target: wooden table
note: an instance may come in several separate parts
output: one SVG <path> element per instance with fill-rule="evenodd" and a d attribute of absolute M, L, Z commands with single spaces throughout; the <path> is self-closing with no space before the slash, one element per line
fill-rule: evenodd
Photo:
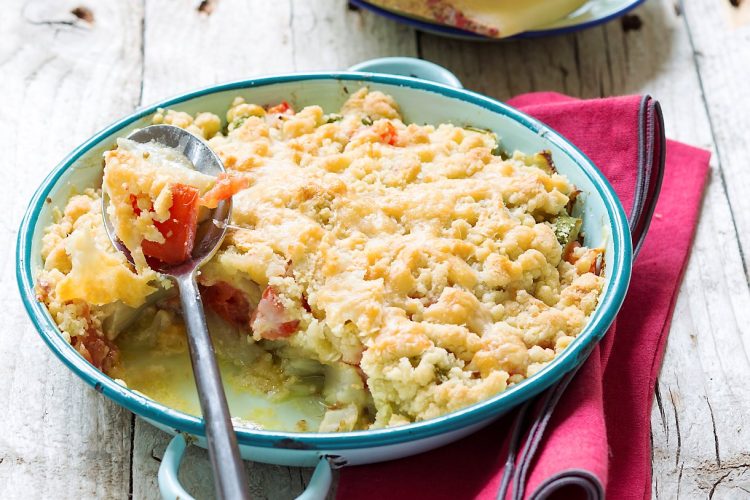
<path fill-rule="evenodd" d="M 144 104 L 200 86 L 269 73 L 343 68 L 369 58 L 393 55 L 419 56 L 446 66 L 460 76 L 466 87 L 502 99 L 533 90 L 553 90 L 585 98 L 647 92 L 662 101 L 670 137 L 713 150 L 712 169 L 694 247 L 677 305 L 652 416 L 654 497 L 736 498 L 750 495 L 750 426 L 743 425 L 750 414 L 750 291 L 747 260 L 750 253 L 750 68 L 750 1 L 692 0 L 681 5 L 669 0 L 650 0 L 628 18 L 580 33 L 545 39 L 494 44 L 472 44 L 437 38 L 348 7 L 343 0 L 206 0 L 97 0 L 4 0 L 0 16 L 0 150 L 3 156 L 2 175 L 8 216 L 0 224 L 3 318 L 0 346 L 0 498 L 157 498 L 156 471 L 169 437 L 94 392 L 68 370 L 45 348 L 22 308 L 14 281 L 14 244 L 18 225 L 30 196 L 45 175 L 69 151 L 103 126 Z M 289 498 L 302 491 L 310 471 L 252 463 L 249 479 L 256 498 Z M 211 496 L 212 488 L 206 452 L 192 449 L 183 467 L 184 484 L 201 499 Z"/>

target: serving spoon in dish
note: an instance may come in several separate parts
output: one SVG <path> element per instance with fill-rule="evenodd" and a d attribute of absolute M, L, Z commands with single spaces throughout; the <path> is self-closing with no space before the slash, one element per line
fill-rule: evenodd
<path fill-rule="evenodd" d="M 231 198 L 221 202 L 197 228 L 193 250 L 188 259 L 178 264 L 167 264 L 150 260 L 149 265 L 155 271 L 171 277 L 178 287 L 186 327 L 190 356 L 205 426 L 208 449 L 214 476 L 216 492 L 219 499 L 249 499 L 249 491 L 213 347 L 207 327 L 204 311 L 196 279 L 197 271 L 217 250 L 224 238 L 231 213 Z M 152 125 L 129 134 L 128 139 L 141 143 L 155 142 L 178 151 L 190 160 L 197 171 L 212 176 L 217 176 L 225 171 L 222 162 L 202 140 L 187 131 L 171 125 Z M 107 213 L 108 198 L 104 192 L 102 196 L 104 224 L 109 237 L 116 248 L 123 252 L 132 263 L 131 254 L 117 236 Z"/>

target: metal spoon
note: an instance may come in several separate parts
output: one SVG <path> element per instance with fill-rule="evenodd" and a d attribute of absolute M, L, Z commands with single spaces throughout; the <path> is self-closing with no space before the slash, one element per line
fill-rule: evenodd
<path fill-rule="evenodd" d="M 221 499 L 249 499 L 249 493 L 244 471 L 213 347 L 207 327 L 203 307 L 196 280 L 196 272 L 216 251 L 224 238 L 231 211 L 231 200 L 225 200 L 218 205 L 207 219 L 198 226 L 192 256 L 186 261 L 176 265 L 150 264 L 155 271 L 171 277 L 179 290 L 184 320 L 187 327 L 189 350 L 205 426 L 209 454 L 212 465 L 217 497 Z M 174 149 L 185 155 L 199 172 L 215 176 L 225 171 L 222 162 L 202 140 L 187 131 L 171 125 L 153 125 L 139 130 L 129 135 L 128 139 L 141 143 L 155 142 Z M 117 237 L 107 213 L 108 198 L 104 192 L 102 196 L 105 228 L 114 245 L 132 262 L 131 255 Z"/>

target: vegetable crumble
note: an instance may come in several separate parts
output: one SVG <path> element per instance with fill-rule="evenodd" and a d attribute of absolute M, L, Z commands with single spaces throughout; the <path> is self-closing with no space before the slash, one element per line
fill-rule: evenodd
<path fill-rule="evenodd" d="M 159 110 L 152 122 L 180 126 L 203 138 L 222 160 L 229 174 L 220 180 L 205 176 L 155 145 L 137 145 L 123 138 L 105 156 L 104 183 L 117 233 L 135 259 L 134 267 L 111 245 L 102 224 L 101 191 L 93 188 L 72 197 L 44 235 L 38 292 L 66 339 L 96 367 L 154 398 L 129 368 L 121 349 L 136 341 L 155 353 L 186 352 L 180 308 L 167 279 L 147 267 L 148 257 L 168 262 L 190 254 L 195 223 L 218 201 L 233 195 L 232 224 L 218 253 L 200 270 L 199 283 L 219 358 L 240 367 L 243 390 L 282 401 L 301 396 L 319 398 L 323 408 L 319 424 L 306 430 L 327 432 L 395 426 L 436 417 L 494 396 L 542 369 L 580 333 L 597 304 L 604 281 L 601 271 L 602 249 L 583 246 L 580 219 L 571 214 L 578 190 L 555 169 L 550 153 L 499 155 L 498 138 L 489 131 L 450 124 L 424 125 L 403 123 L 397 103 L 388 95 L 362 87 L 334 114 L 313 105 L 296 111 L 287 102 L 267 108 L 236 98 L 228 109 L 225 123 L 215 114 Z"/>

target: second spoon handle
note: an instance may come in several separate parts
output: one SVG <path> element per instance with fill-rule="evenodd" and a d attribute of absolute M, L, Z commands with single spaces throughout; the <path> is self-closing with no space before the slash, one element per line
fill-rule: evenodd
<path fill-rule="evenodd" d="M 189 273 L 175 277 L 180 293 L 183 315 L 186 326 L 191 360 L 205 426 L 208 449 L 213 471 L 217 498 L 222 499 L 250 499 L 248 485 L 229 411 L 213 347 L 206 323 L 203 307 L 194 273 Z"/>

